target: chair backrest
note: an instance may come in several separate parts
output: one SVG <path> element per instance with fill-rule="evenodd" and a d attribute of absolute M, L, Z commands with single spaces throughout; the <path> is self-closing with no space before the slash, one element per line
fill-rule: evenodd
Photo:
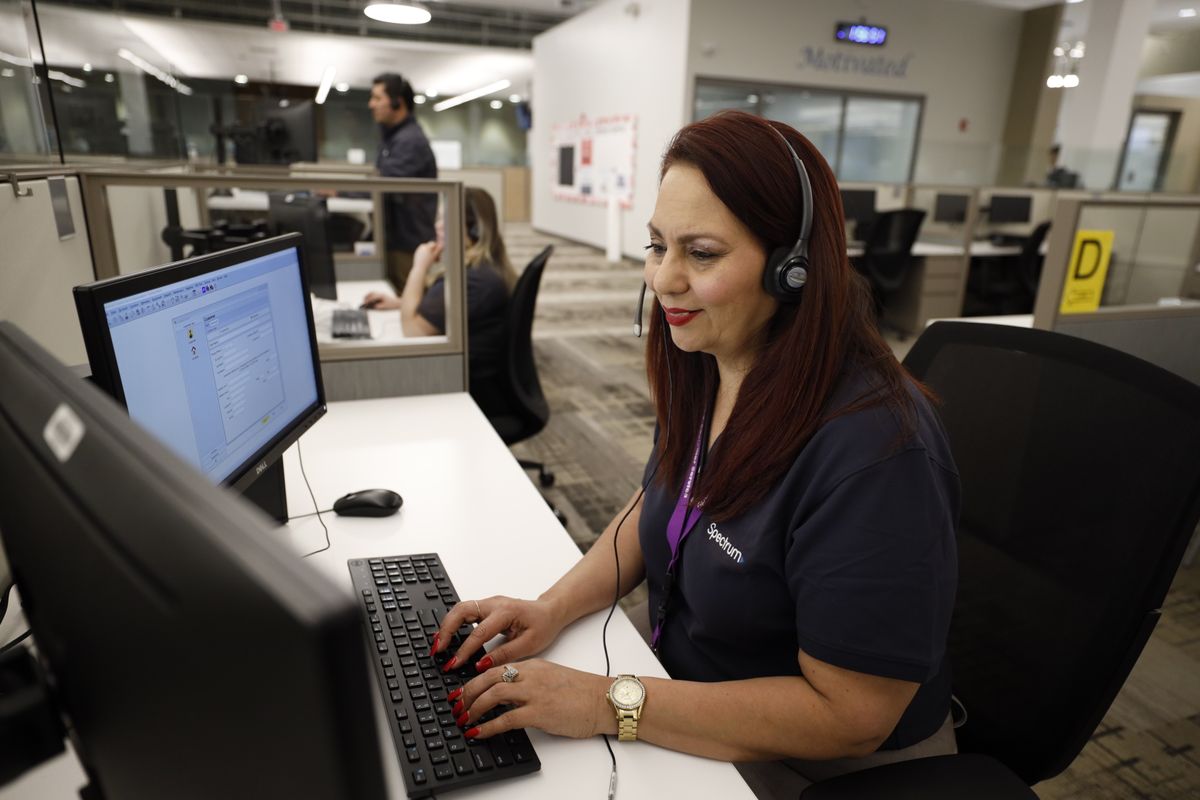
<path fill-rule="evenodd" d="M 879 213 L 872 226 L 869 237 L 865 243 L 862 263 L 868 278 L 882 292 L 893 292 L 899 289 L 907 276 L 911 260 L 911 252 L 926 213 L 918 209 L 899 209 Z"/>
<path fill-rule="evenodd" d="M 959 750 L 995 756 L 1030 784 L 1058 774 L 1074 759 L 1106 713 L 1151 633 L 1165 595 L 1200 515 L 1200 386 L 1132 356 L 1082 339 L 1046 331 L 973 323 L 935 323 L 924 332 L 904 361 L 907 368 L 941 397 L 940 411 L 962 480 L 958 592 L 948 645 L 954 690 L 969 715 L 958 733 Z"/>
<path fill-rule="evenodd" d="M 523 428 L 520 438 L 531 436 L 541 430 L 549 419 L 549 408 L 541 387 L 534 358 L 531 334 L 537 296 L 544 269 L 554 248 L 551 244 L 537 254 L 520 275 L 513 289 L 509 303 L 506 330 L 507 389 L 510 411 L 522 418 Z"/>
<path fill-rule="evenodd" d="M 1024 243 L 1018 259 L 1017 274 L 1022 287 L 1032 296 L 1036 296 L 1042 268 L 1043 258 L 1041 247 L 1047 235 L 1051 225 L 1051 221 L 1046 221 L 1039 224 Z"/>

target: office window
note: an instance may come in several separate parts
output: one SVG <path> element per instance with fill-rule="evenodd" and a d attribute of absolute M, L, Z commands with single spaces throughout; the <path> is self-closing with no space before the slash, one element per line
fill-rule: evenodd
<path fill-rule="evenodd" d="M 22 3 L 17 0 L 0 0 L 0 162 L 45 162 L 52 149 L 43 109 L 46 98 L 39 90 L 40 83 L 35 80 L 31 40 L 22 12 Z"/>
<path fill-rule="evenodd" d="M 830 164 L 839 181 L 906 182 L 912 179 L 923 104 L 923 98 L 865 94 L 828 89 L 718 80 L 697 78 L 693 119 L 702 119 L 724 109 L 739 109 L 792 125 L 810 139 Z"/>

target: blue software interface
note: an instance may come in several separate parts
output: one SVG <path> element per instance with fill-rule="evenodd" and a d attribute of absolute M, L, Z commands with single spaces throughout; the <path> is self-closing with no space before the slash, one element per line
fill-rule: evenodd
<path fill-rule="evenodd" d="M 129 414 L 183 457 L 195 464 L 215 482 L 223 481 L 318 400 L 307 318 L 307 298 L 303 292 L 296 248 L 292 248 L 105 304 L 105 311 Z"/>

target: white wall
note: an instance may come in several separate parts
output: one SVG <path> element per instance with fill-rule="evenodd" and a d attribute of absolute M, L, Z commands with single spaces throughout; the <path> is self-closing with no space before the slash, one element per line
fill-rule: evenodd
<path fill-rule="evenodd" d="M 922 182 L 991 183 L 999 160 L 1009 97 L 1020 40 L 1022 15 L 1019 11 L 980 4 L 934 0 L 855 0 L 756 0 L 739 3 L 726 0 L 692 0 L 688 116 L 695 77 L 757 80 L 788 85 L 823 87 L 925 96 L 915 179 Z M 887 45 L 878 48 L 834 43 L 835 22 L 860 20 L 889 28 Z M 871 74 L 848 62 L 847 55 L 870 61 L 880 56 L 892 63 L 892 74 Z M 842 54 L 841 63 L 835 66 L 829 57 Z M 960 120 L 966 120 L 966 130 L 960 130 Z M 812 65 L 814 61 L 825 64 L 824 69 Z"/>
<path fill-rule="evenodd" d="M 534 38 L 533 128 L 529 136 L 532 173 L 532 221 L 534 228 L 604 248 L 607 210 L 603 207 L 557 200 L 551 194 L 558 174 L 551 143 L 553 125 L 574 120 L 585 114 L 591 118 L 621 114 L 636 115 L 637 135 L 632 208 L 622 212 L 622 252 L 639 260 L 656 195 L 658 162 L 667 141 L 690 117 L 688 68 L 688 31 L 692 0 L 609 0 Z"/>

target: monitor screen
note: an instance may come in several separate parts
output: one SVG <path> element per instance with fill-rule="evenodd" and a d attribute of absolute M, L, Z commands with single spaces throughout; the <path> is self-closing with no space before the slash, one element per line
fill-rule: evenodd
<path fill-rule="evenodd" d="M 1031 208 L 1032 198 L 1028 195 L 992 195 L 990 199 L 989 222 L 994 223 L 1028 223 L 1031 219 Z"/>
<path fill-rule="evenodd" d="M 935 199 L 934 221 L 941 223 L 965 223 L 969 200 L 969 195 L 953 194 L 944 194 L 938 193 Z"/>
<path fill-rule="evenodd" d="M 359 611 L 350 595 L 273 538 L 267 520 L 230 491 L 209 484 L 194 469 L 129 420 L 117 404 L 59 363 L 10 322 L 0 322 L 0 477 L 6 490 L 0 508 L 0 534 L 58 714 L 68 719 L 72 742 L 94 790 L 84 796 L 191 799 L 280 797 L 380 799 L 385 796 L 377 727 L 378 703 L 372 695 Z M 20 754 L 0 752 L 0 762 Z"/>
<path fill-rule="evenodd" d="M 270 225 L 272 234 L 299 233 L 303 236 L 303 262 L 307 275 L 310 289 L 315 296 L 325 299 L 337 300 L 336 277 L 333 250 L 328 228 L 329 216 L 324 198 L 294 192 L 270 192 L 268 196 Z"/>
<path fill-rule="evenodd" d="M 244 488 L 326 411 L 310 299 L 301 260 L 299 235 L 292 234 L 178 262 L 153 270 L 75 288 L 75 299 L 94 380 L 127 407 L 129 415 L 214 482 Z"/>
<path fill-rule="evenodd" d="M 862 222 L 871 220 L 876 216 L 875 204 L 876 194 L 875 190 L 864 190 L 842 189 L 840 193 L 846 221 Z"/>

